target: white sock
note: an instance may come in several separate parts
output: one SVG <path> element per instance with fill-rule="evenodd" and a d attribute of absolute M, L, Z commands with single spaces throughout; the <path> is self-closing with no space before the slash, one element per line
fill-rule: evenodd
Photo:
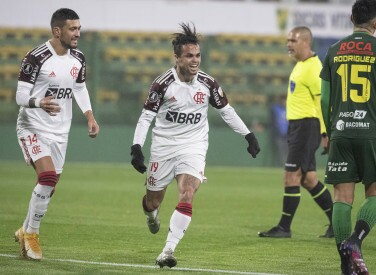
<path fill-rule="evenodd" d="M 187 215 L 183 214 L 176 210 L 175 210 L 171 217 L 170 222 L 169 232 L 167 236 L 166 245 L 163 251 L 170 249 L 173 251 L 175 251 L 176 246 L 183 237 L 191 221 L 191 217 Z"/>
<path fill-rule="evenodd" d="M 54 187 L 43 185 L 38 184 L 34 188 L 30 202 L 29 209 L 29 217 L 28 226 L 26 232 L 29 233 L 35 233 L 39 234 L 39 229 L 41 221 L 46 213 L 50 198 L 51 193 Z"/>
<path fill-rule="evenodd" d="M 28 226 L 30 213 L 30 206 L 31 202 L 29 202 L 29 205 L 27 214 L 23 223 L 22 229 L 24 233 L 25 232 L 26 232 Z"/>

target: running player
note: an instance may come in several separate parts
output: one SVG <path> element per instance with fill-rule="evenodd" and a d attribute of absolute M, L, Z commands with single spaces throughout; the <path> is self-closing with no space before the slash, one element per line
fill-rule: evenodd
<path fill-rule="evenodd" d="M 17 136 L 26 162 L 34 167 L 38 179 L 31 196 L 28 211 L 22 227 L 16 231 L 15 238 L 20 244 L 22 256 L 36 260 L 42 259 L 42 251 L 39 244 L 39 230 L 42 219 L 45 214 L 52 195 L 63 169 L 72 117 L 72 102 L 74 97 L 88 121 L 88 135 L 93 138 L 99 133 L 99 127 L 93 115 L 88 91 L 85 84 L 86 76 L 86 67 L 84 55 L 77 48 L 81 27 L 78 15 L 72 10 L 63 8 L 54 12 L 51 19 L 52 39 L 28 52 L 22 62 L 18 80 L 16 99 L 17 103 L 20 107 L 17 123 Z"/>
<path fill-rule="evenodd" d="M 177 205 L 171 217 L 166 243 L 161 253 L 156 259 L 156 263 L 161 267 L 167 266 L 172 267 L 176 265 L 177 261 L 173 254 L 177 245 L 184 235 L 191 221 L 192 213 L 192 205 L 195 193 L 205 179 L 204 172 L 206 155 L 208 147 L 208 134 L 209 130 L 207 117 L 209 104 L 216 109 L 226 123 L 236 132 L 244 136 L 248 144 L 248 151 L 254 159 L 260 150 L 256 137 L 247 127 L 229 104 L 225 94 L 215 79 L 200 70 L 201 54 L 199 40 L 195 27 L 188 24 L 181 24 L 182 32 L 174 34 L 173 47 L 176 65 L 162 74 L 153 82 L 140 117 L 137 124 L 131 149 L 132 163 L 135 169 L 141 173 L 147 171 L 146 188 L 146 194 L 143 198 L 142 203 L 150 232 L 154 234 L 159 231 L 160 224 L 158 213 L 168 185 L 175 179 L 177 183 L 179 196 Z M 144 157 L 141 149 L 143 145 L 153 118 L 157 119 L 153 129 L 150 161 L 147 168 L 144 164 Z"/>

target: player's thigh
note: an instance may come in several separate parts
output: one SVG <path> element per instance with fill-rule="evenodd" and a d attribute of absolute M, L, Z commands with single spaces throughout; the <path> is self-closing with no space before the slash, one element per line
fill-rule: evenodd
<path fill-rule="evenodd" d="M 161 191 L 167 188 L 167 187 L 173 180 L 175 176 L 174 171 L 176 160 L 176 158 L 165 160 L 160 161 L 156 160 L 149 161 L 147 172 L 146 185 L 147 190 L 154 192 Z M 154 194 L 156 197 L 157 195 L 155 192 Z"/>
<path fill-rule="evenodd" d="M 51 154 L 53 162 L 55 166 L 56 172 L 57 174 L 61 174 L 62 173 L 65 161 L 67 147 L 68 143 L 66 142 L 59 142 L 53 141 L 51 144 Z"/>
<path fill-rule="evenodd" d="M 374 182 L 366 186 L 366 196 L 367 198 L 372 196 L 376 196 L 376 182 Z"/>
<path fill-rule="evenodd" d="M 67 146 L 67 142 L 58 142 L 47 138 L 35 132 L 27 130 L 22 130 L 18 132 L 18 141 L 23 153 L 24 158 L 28 165 L 34 163 L 37 173 L 48 171 L 56 171 L 57 174 L 61 174 L 63 169 L 65 158 Z"/>
<path fill-rule="evenodd" d="M 370 139 L 356 139 L 353 141 L 354 145 L 353 144 L 354 157 L 356 162 L 359 175 L 360 179 L 368 190 L 370 184 L 376 182 L 376 140 Z"/>
<path fill-rule="evenodd" d="M 329 151 L 327 164 L 326 169 L 325 182 L 329 184 L 351 183 L 355 183 L 361 181 L 361 175 L 359 174 L 358 165 L 356 161 L 353 145 L 353 140 L 349 139 L 339 138 L 330 141 L 330 147 Z"/>
<path fill-rule="evenodd" d="M 181 155 L 183 156 L 178 156 L 177 159 L 175 170 L 175 175 L 181 175 L 185 174 L 190 175 L 195 178 L 199 180 L 199 184 L 200 183 L 207 180 L 204 174 L 205 168 L 205 156 L 201 155 Z"/>

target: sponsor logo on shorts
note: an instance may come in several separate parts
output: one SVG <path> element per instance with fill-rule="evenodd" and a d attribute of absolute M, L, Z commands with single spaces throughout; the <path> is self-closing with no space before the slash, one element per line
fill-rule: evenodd
<path fill-rule="evenodd" d="M 335 172 L 344 172 L 348 170 L 348 163 L 346 162 L 328 162 L 328 167 L 327 165 L 328 171 Z"/>

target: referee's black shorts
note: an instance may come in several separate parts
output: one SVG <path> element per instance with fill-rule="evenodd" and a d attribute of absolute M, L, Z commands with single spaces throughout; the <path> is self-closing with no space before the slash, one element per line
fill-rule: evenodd
<path fill-rule="evenodd" d="M 293 120 L 289 120 L 288 133 L 288 151 L 287 160 L 285 164 L 285 170 L 290 172 L 297 171 L 300 167 L 303 173 L 311 171 L 316 171 L 316 165 L 315 152 L 319 147 L 321 142 L 320 125 L 319 119 L 315 118 L 303 118 L 305 119 Z"/>

